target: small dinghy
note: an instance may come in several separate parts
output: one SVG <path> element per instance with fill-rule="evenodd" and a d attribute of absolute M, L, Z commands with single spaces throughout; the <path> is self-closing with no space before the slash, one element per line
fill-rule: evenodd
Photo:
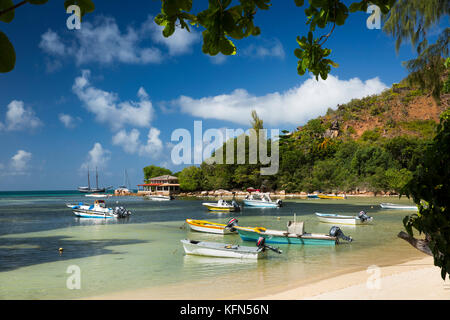
<path fill-rule="evenodd" d="M 265 244 L 265 239 L 261 237 L 257 240 L 256 247 L 250 247 L 233 244 L 227 244 L 214 242 L 210 242 L 191 240 L 180 240 L 183 245 L 185 253 L 191 255 L 196 255 L 212 257 L 247 259 L 254 259 L 254 260 L 266 257 L 268 250 L 271 250 L 280 254 L 283 252 L 277 248 L 272 247 Z"/>
<path fill-rule="evenodd" d="M 73 204 L 66 204 L 67 207 L 72 209 L 73 212 L 76 216 L 84 218 L 125 218 L 131 215 L 131 212 L 123 207 L 107 208 L 105 202 L 102 200 L 96 200 L 93 205 L 85 204 L 81 202 L 75 205 Z"/>
<path fill-rule="evenodd" d="M 412 206 L 404 205 L 389 203 L 382 203 L 380 204 L 381 208 L 386 209 L 392 209 L 409 210 L 418 210 L 417 206 Z"/>
<path fill-rule="evenodd" d="M 209 209 L 207 210 L 214 211 L 227 211 L 232 212 L 241 210 L 240 209 L 240 207 L 234 200 L 230 203 L 222 199 L 221 199 L 216 203 L 203 203 L 201 204 Z"/>
<path fill-rule="evenodd" d="M 357 215 L 359 216 L 350 216 L 334 214 L 315 213 L 315 214 L 321 222 L 328 223 L 337 224 L 356 225 L 369 224 L 373 221 L 373 217 L 367 216 L 367 214 L 363 211 L 362 211 Z"/>
<path fill-rule="evenodd" d="M 237 233 L 237 230 L 233 227 L 237 225 L 238 221 L 237 219 L 231 218 L 226 225 L 224 224 L 217 223 L 201 220 L 186 219 L 186 222 L 193 231 L 209 233 L 220 234 L 230 234 Z"/>

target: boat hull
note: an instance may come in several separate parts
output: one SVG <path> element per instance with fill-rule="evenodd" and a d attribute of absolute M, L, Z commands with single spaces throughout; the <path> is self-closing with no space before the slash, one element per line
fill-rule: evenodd
<path fill-rule="evenodd" d="M 243 247 L 235 245 L 230 245 L 207 242 L 185 240 L 181 240 L 185 253 L 191 255 L 195 255 L 211 257 L 230 258 L 245 259 L 249 259 L 256 260 L 265 257 L 266 251 L 259 250 L 255 247 L 256 248 L 247 247 Z"/>
<path fill-rule="evenodd" d="M 318 195 L 318 198 L 321 199 L 338 199 L 342 200 L 346 199 L 345 197 L 341 196 L 334 196 L 322 195 Z"/>
<path fill-rule="evenodd" d="M 411 206 L 399 205 L 388 203 L 382 203 L 380 204 L 381 208 L 386 209 L 390 209 L 407 210 L 417 210 L 419 209 L 415 206 Z"/>
<path fill-rule="evenodd" d="M 206 207 L 208 210 L 213 211 L 223 211 L 232 212 L 237 211 L 238 208 L 237 208 L 233 206 L 218 206 L 217 204 L 211 203 L 203 203 L 202 205 Z"/>
<path fill-rule="evenodd" d="M 202 221 L 187 219 L 186 222 L 193 231 L 208 233 L 217 234 L 234 234 L 238 232 L 236 230 L 232 231 L 228 228 L 226 228 L 226 225 L 213 223 L 205 221 Z"/>
<path fill-rule="evenodd" d="M 369 224 L 373 221 L 372 217 L 364 221 L 357 217 L 345 216 L 336 215 L 330 214 L 321 214 L 315 213 L 318 218 L 320 222 L 328 223 L 333 224 L 355 225 L 364 225 Z"/>
<path fill-rule="evenodd" d="M 281 206 L 277 203 L 273 202 L 267 202 L 255 200 L 246 200 L 245 198 L 244 203 L 247 206 L 255 207 L 259 207 L 264 208 L 262 207 L 271 208 L 277 208 Z"/>
<path fill-rule="evenodd" d="M 75 209 L 74 208 L 73 212 L 77 217 L 86 218 L 99 218 L 104 219 L 115 218 L 115 216 L 111 214 L 105 213 L 98 213 L 85 210 Z"/>
<path fill-rule="evenodd" d="M 310 234 L 302 236 L 286 236 L 270 234 L 267 234 L 263 232 L 258 232 L 245 228 L 237 228 L 239 235 L 243 241 L 257 241 L 260 237 L 264 237 L 266 243 L 283 244 L 291 244 L 314 245 L 329 245 L 334 246 L 336 243 L 336 238 L 322 235 L 318 235 Z"/>

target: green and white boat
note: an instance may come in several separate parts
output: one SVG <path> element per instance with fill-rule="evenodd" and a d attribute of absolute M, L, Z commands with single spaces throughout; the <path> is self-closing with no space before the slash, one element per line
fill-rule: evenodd
<path fill-rule="evenodd" d="M 304 232 L 304 222 L 289 221 L 287 225 L 287 231 L 269 229 L 262 227 L 247 227 L 235 226 L 240 236 L 243 241 L 255 241 L 260 237 L 264 237 L 266 242 L 266 243 L 285 244 L 319 245 L 334 245 L 339 243 L 339 239 L 342 239 L 351 242 L 353 238 L 345 236 L 339 227 L 333 226 L 330 230 L 329 234 L 308 233 Z"/>

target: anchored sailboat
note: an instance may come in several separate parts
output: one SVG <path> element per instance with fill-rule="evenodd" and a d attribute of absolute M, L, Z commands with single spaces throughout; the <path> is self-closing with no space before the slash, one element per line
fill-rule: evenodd
<path fill-rule="evenodd" d="M 104 192 L 110 188 L 112 187 L 104 188 L 99 188 L 98 185 L 98 176 L 97 167 L 96 169 L 96 188 L 91 188 L 90 185 L 90 179 L 89 168 L 88 171 L 88 186 L 78 187 L 78 191 L 84 193 L 95 193 Z"/>

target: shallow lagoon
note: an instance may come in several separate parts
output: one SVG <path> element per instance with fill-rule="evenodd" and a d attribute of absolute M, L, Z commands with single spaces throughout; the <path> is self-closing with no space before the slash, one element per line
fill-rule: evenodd
<path fill-rule="evenodd" d="M 121 293 L 130 293 L 132 297 L 158 299 L 206 299 L 247 298 L 260 295 L 264 292 L 277 292 L 305 283 L 351 271 L 363 270 L 373 265 L 379 266 L 403 262 L 424 255 L 396 236 L 402 228 L 402 220 L 410 211 L 380 209 L 379 203 L 386 202 L 412 204 L 407 198 L 390 197 L 352 198 L 345 200 L 326 200 L 300 199 L 284 200 L 285 207 L 275 209 L 245 208 L 239 213 L 210 213 L 201 206 L 202 200 L 194 199 L 177 200 L 168 202 L 153 202 L 131 197 L 109 198 L 106 202 L 113 207 L 117 199 L 133 213 L 129 219 L 116 221 L 76 218 L 69 209 L 65 207 L 65 202 L 94 201 L 76 193 L 43 195 L 0 195 L 0 299 L 67 299 L 97 297 L 126 297 Z M 291 245 L 278 245 L 283 251 L 283 255 L 269 254 L 268 259 L 257 261 L 247 261 L 189 256 L 185 256 L 180 240 L 185 238 L 232 243 L 243 243 L 237 235 L 219 236 L 188 231 L 184 224 L 186 218 L 201 219 L 225 223 L 231 217 L 236 217 L 242 226 L 261 226 L 283 230 L 295 212 L 297 220 L 305 221 L 305 230 L 309 232 L 327 233 L 332 226 L 318 221 L 313 212 L 355 214 L 362 210 L 374 217 L 374 224 L 365 226 L 340 226 L 345 234 L 353 237 L 354 242 L 331 247 Z M 66 281 L 72 275 L 66 272 L 71 265 L 79 266 L 81 273 L 81 289 L 67 289 Z M 64 250 L 61 255 L 58 250 L 61 246 Z M 245 242 L 249 247 L 255 244 Z"/>

